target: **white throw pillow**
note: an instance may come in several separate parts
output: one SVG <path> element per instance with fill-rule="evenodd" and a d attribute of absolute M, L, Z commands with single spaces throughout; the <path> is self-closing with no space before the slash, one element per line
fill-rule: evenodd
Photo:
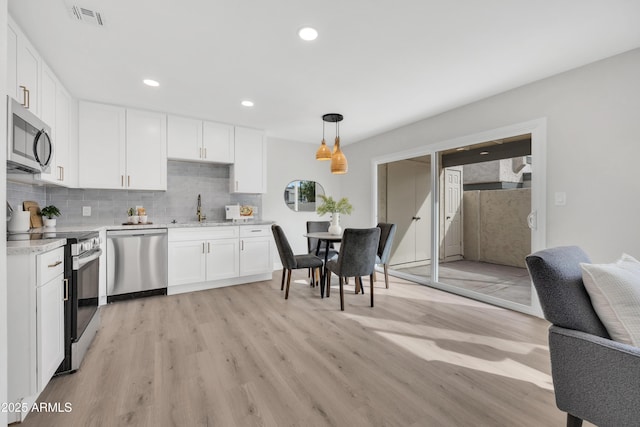
<path fill-rule="evenodd" d="M 640 261 L 624 253 L 619 261 L 609 264 L 591 264 L 581 263 L 584 285 L 591 299 L 592 304 L 597 314 L 613 340 L 639 347 L 640 343 Z"/>

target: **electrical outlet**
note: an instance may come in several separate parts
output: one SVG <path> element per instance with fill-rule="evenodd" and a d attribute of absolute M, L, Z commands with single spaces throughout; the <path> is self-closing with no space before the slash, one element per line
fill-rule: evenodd
<path fill-rule="evenodd" d="M 83 206 L 82 209 L 82 215 L 85 216 L 91 216 L 91 207 L 89 206 Z"/>
<path fill-rule="evenodd" d="M 554 195 L 554 201 L 556 206 L 565 206 L 566 204 L 566 193 L 564 192 L 556 192 Z"/>

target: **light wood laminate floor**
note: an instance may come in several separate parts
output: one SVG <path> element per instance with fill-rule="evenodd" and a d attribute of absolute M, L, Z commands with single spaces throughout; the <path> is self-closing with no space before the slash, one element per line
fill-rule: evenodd
<path fill-rule="evenodd" d="M 375 282 L 375 308 L 369 307 L 369 282 L 364 280 L 366 295 L 353 295 L 353 286 L 346 286 L 345 312 L 339 310 L 339 292 L 334 282 L 330 298 L 320 299 L 319 290 L 306 284 L 306 271 L 295 271 L 288 301 L 280 290 L 280 272 L 275 272 L 271 281 L 178 295 L 146 298 L 112 304 L 102 308 L 102 326 L 78 373 L 54 378 L 41 395 L 40 402 L 71 402 L 71 413 L 31 413 L 23 426 L 458 426 L 564 426 L 566 416 L 556 408 L 551 383 L 547 339 L 547 321 L 481 303 L 391 277 L 390 289 L 384 289 L 384 281 Z"/>
<path fill-rule="evenodd" d="M 439 267 L 439 282 L 470 290 L 527 306 L 531 306 L 531 280 L 527 269 L 483 262 L 465 260 L 442 262 Z M 390 267 L 398 271 L 429 279 L 431 275 L 431 264 L 422 266 L 408 267 L 396 266 Z"/>

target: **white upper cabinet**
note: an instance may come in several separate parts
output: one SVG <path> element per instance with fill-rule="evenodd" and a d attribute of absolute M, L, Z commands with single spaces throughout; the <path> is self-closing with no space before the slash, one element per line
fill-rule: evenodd
<path fill-rule="evenodd" d="M 40 93 L 41 97 L 41 119 L 51 127 L 51 136 L 54 147 L 49 171 L 40 175 L 41 180 L 59 185 L 68 186 L 70 185 L 69 179 L 70 173 L 68 162 L 68 156 L 70 140 L 69 121 L 69 111 L 70 97 L 66 92 L 53 73 L 46 64 L 43 63 L 41 73 L 41 89 Z"/>
<path fill-rule="evenodd" d="M 126 117 L 125 108 L 101 104 L 79 101 L 79 149 L 78 153 L 79 179 L 79 187 L 86 188 L 121 189 L 125 188 L 126 145 L 125 134 L 125 125 Z"/>
<path fill-rule="evenodd" d="M 84 188 L 166 190 L 167 180 L 166 114 L 130 109 L 114 106 L 82 101 L 79 106 L 79 185 Z"/>
<path fill-rule="evenodd" d="M 207 162 L 224 163 L 233 163 L 235 154 L 234 151 L 234 126 L 219 123 L 203 121 L 203 161 Z"/>
<path fill-rule="evenodd" d="M 167 190 L 167 121 L 165 114 L 131 109 L 126 109 L 126 188 L 131 189 L 160 190 Z"/>
<path fill-rule="evenodd" d="M 58 183 L 65 186 L 71 186 L 75 183 L 73 183 L 71 170 L 74 169 L 69 160 L 69 155 L 72 148 L 71 137 L 71 97 L 61 85 L 57 85 L 56 92 L 56 109 L 55 132 L 54 142 L 55 160 L 55 167 L 54 176 Z"/>
<path fill-rule="evenodd" d="M 264 132 L 258 130 L 240 127 L 235 127 L 235 161 L 231 168 L 230 191 L 233 193 L 266 193 L 266 144 Z"/>
<path fill-rule="evenodd" d="M 167 154 L 169 159 L 184 160 L 217 163 L 233 163 L 234 155 L 234 131 L 233 126 L 194 119 L 175 116 L 169 116 L 167 128 Z"/>
<path fill-rule="evenodd" d="M 7 73 L 7 93 L 32 112 L 40 117 L 39 104 L 39 90 L 40 56 L 22 32 L 10 18 L 8 22 Z"/>
<path fill-rule="evenodd" d="M 77 184 L 77 169 L 70 162 L 71 138 L 76 136 L 75 122 L 72 118 L 71 109 L 72 98 L 53 72 L 41 58 L 17 25 L 9 17 L 8 24 L 7 78 L 7 91 L 9 95 L 27 107 L 51 128 L 51 136 L 53 143 L 53 151 L 49 172 L 38 174 L 36 180 L 64 186 L 73 186 Z"/>
<path fill-rule="evenodd" d="M 167 119 L 167 155 L 169 159 L 199 161 L 202 157 L 202 121 L 200 120 L 169 115 Z"/>

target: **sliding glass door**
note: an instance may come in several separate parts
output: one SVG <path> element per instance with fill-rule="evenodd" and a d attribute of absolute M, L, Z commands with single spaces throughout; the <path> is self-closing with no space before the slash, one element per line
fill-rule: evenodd
<path fill-rule="evenodd" d="M 546 130 L 544 121 L 536 121 L 522 125 L 498 130 L 491 133 L 445 142 L 429 149 L 378 159 L 376 163 L 376 183 L 378 221 L 395 223 L 398 227 L 390 262 L 391 274 L 431 286 L 523 312 L 540 315 L 540 309 L 524 263 L 524 256 L 544 246 L 544 227 L 539 227 L 544 216 L 544 151 Z"/>

